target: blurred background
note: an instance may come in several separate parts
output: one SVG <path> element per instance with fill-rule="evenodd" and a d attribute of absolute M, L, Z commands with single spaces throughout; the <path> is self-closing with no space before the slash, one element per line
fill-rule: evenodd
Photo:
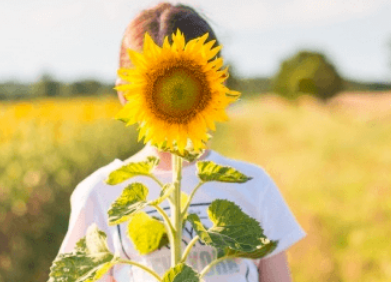
<path fill-rule="evenodd" d="M 242 99 L 229 109 L 230 122 L 218 126 L 212 145 L 214 149 L 230 157 L 249 161 L 264 167 L 276 182 L 289 206 L 308 235 L 289 250 L 288 257 L 294 281 L 391 281 L 391 137 L 391 2 L 387 0 L 350 0 L 328 1 L 293 0 L 247 0 L 239 5 L 233 0 L 180 1 L 193 6 L 210 22 L 223 46 L 223 56 L 231 68 L 228 86 L 242 92 Z M 66 232 L 69 218 L 69 197 L 76 185 L 95 170 L 116 158 L 125 159 L 143 146 L 136 141 L 136 130 L 112 119 L 121 107 L 113 89 L 118 63 L 119 45 L 126 25 L 140 10 L 155 5 L 158 1 L 115 0 L 111 1 L 96 0 L 70 1 L 19 0 L 0 2 L 0 128 L 0 282 L 47 281 L 49 269 Z"/>

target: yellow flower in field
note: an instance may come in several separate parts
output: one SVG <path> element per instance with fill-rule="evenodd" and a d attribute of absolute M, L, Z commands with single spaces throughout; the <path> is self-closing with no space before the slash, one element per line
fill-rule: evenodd
<path fill-rule="evenodd" d="M 222 84 L 228 78 L 228 69 L 220 70 L 223 64 L 222 58 L 215 58 L 222 46 L 212 48 L 216 40 L 205 43 L 208 34 L 185 43 L 184 35 L 178 30 L 172 36 L 172 44 L 165 38 L 162 47 L 157 46 L 146 32 L 142 54 L 128 49 L 129 56 L 135 67 L 134 69 L 118 69 L 118 75 L 130 84 L 117 85 L 116 89 L 124 92 L 124 95 L 128 102 L 115 117 L 129 124 L 139 123 L 139 139 L 144 138 L 144 142 L 151 141 L 152 144 L 159 146 L 165 144 L 166 147 L 173 149 L 175 145 L 179 151 L 183 151 L 189 139 L 191 140 L 195 151 L 205 148 L 205 144 L 208 138 L 207 129 L 215 130 L 215 122 L 228 120 L 224 109 L 239 97 L 240 93 L 229 89 Z"/>

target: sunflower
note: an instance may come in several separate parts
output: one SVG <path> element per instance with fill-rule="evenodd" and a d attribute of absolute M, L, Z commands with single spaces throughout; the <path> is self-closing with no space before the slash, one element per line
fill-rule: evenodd
<path fill-rule="evenodd" d="M 212 47 L 216 41 L 212 40 L 205 43 L 209 33 L 185 43 L 185 36 L 178 30 L 172 36 L 172 44 L 169 43 L 168 36 L 164 39 L 162 48 L 155 44 L 150 36 L 146 32 L 142 54 L 129 49 L 128 54 L 135 68 L 131 69 L 119 68 L 118 75 L 128 83 L 117 86 L 116 89 L 123 92 L 128 102 L 115 117 L 129 125 L 139 123 L 139 140 L 144 137 L 144 143 L 148 142 L 159 147 L 164 144 L 166 148 L 178 150 L 182 153 L 190 139 L 195 151 L 203 149 L 208 138 L 208 130 L 215 130 L 215 122 L 228 120 L 224 109 L 240 96 L 239 92 L 228 89 L 223 83 L 228 77 L 228 68 L 222 69 L 223 59 L 216 57 L 222 46 Z"/>

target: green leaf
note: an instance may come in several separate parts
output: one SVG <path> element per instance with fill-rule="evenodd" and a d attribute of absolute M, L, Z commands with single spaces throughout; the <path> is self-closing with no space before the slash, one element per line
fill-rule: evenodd
<path fill-rule="evenodd" d="M 208 245 L 212 245 L 216 247 L 217 247 L 215 243 L 213 241 L 208 231 L 203 225 L 198 215 L 196 214 L 189 214 L 186 219 L 191 223 L 198 236 L 199 236 L 202 241 Z"/>
<path fill-rule="evenodd" d="M 235 255 L 235 256 L 257 258 L 263 256 L 273 250 L 273 246 L 278 242 L 267 240 L 259 223 L 254 219 L 242 212 L 239 206 L 232 202 L 218 199 L 212 202 L 208 209 L 208 214 L 213 224 L 211 228 L 207 229 L 203 226 L 199 218 L 196 214 L 190 214 L 187 218 L 200 238 L 203 242 L 218 249 L 220 258 L 223 254 L 222 249 L 224 254 Z"/>
<path fill-rule="evenodd" d="M 278 241 L 274 241 L 266 240 L 262 243 L 265 244 L 261 246 L 256 250 L 252 252 L 247 252 L 237 251 L 227 248 L 223 252 L 224 256 L 232 256 L 244 258 L 255 259 L 261 258 L 269 254 L 275 250 L 278 244 Z M 218 256 L 218 258 L 222 256 L 221 252 Z"/>
<path fill-rule="evenodd" d="M 108 178 L 105 182 L 110 185 L 115 185 L 120 183 L 133 177 L 143 175 L 150 175 L 153 169 L 157 166 L 159 162 L 158 158 L 153 156 L 149 156 L 146 161 L 139 162 L 135 163 L 130 163 L 110 173 Z"/>
<path fill-rule="evenodd" d="M 85 253 L 75 252 L 77 253 L 71 253 L 59 254 L 53 262 L 51 267 L 49 276 L 50 276 L 49 282 L 74 282 L 80 277 L 88 273 L 91 269 L 95 267 L 95 263 L 93 262 L 92 258 L 87 256 Z"/>
<path fill-rule="evenodd" d="M 79 240 L 76 244 L 75 249 L 75 251 L 80 252 L 87 252 L 86 238 L 84 236 L 83 238 Z"/>
<path fill-rule="evenodd" d="M 88 254 L 92 256 L 97 255 L 104 253 L 110 253 L 110 251 L 107 244 L 107 236 L 104 232 L 99 230 L 96 224 L 94 222 L 87 230 L 87 231 L 85 239 L 85 246 L 87 247 L 88 253 Z"/>
<path fill-rule="evenodd" d="M 186 264 L 184 263 L 179 263 L 174 267 L 170 268 L 164 275 L 162 278 L 162 282 L 200 282 L 199 274 L 192 268 Z"/>
<path fill-rule="evenodd" d="M 208 208 L 208 215 L 214 225 L 209 230 L 220 234 L 225 237 L 233 239 L 236 244 L 228 246 L 232 249 L 242 251 L 254 251 L 261 244 L 260 242 L 261 238 L 267 239 L 263 232 L 263 230 L 258 222 L 243 212 L 240 207 L 233 202 L 226 200 L 216 199 L 218 200 L 213 201 Z"/>
<path fill-rule="evenodd" d="M 148 188 L 141 183 L 136 183 L 131 184 L 125 188 L 120 196 L 110 207 L 108 211 L 109 219 L 109 225 L 114 225 L 122 223 L 128 220 L 137 212 L 143 209 L 147 204 L 146 200 L 148 193 Z"/>
<path fill-rule="evenodd" d="M 246 182 L 252 178 L 245 175 L 233 168 L 228 166 L 222 166 L 215 163 L 211 161 L 197 161 L 198 177 L 203 181 L 216 181 L 234 183 L 242 183 Z"/>
<path fill-rule="evenodd" d="M 78 279 L 77 278 L 76 282 L 94 282 L 99 280 L 100 279 L 118 262 L 117 260 L 114 260 L 101 264 L 89 271 L 89 272 Z"/>
<path fill-rule="evenodd" d="M 54 260 L 50 269 L 50 277 L 49 282 L 91 282 L 96 281 L 102 277 L 117 261 L 107 247 L 106 234 L 98 229 L 94 223 L 88 228 L 86 237 L 78 241 L 73 252 L 60 254 Z"/>
<path fill-rule="evenodd" d="M 164 224 L 158 220 L 151 217 L 144 212 L 139 212 L 134 215 L 131 219 L 128 226 L 128 235 L 132 241 L 135 247 L 141 255 L 147 254 L 161 248 L 169 242 L 167 233 Z"/>
<path fill-rule="evenodd" d="M 149 202 L 148 204 L 151 205 L 157 205 L 161 203 L 167 198 L 168 198 L 173 191 L 174 191 L 175 187 L 172 183 L 164 185 L 160 194 L 159 198 L 158 198 L 154 200 Z"/>

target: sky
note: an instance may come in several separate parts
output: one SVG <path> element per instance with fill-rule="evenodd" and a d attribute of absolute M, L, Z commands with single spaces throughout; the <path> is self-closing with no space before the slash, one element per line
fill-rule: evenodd
<path fill-rule="evenodd" d="M 200 0 L 196 1 L 184 0 L 167 2 L 188 4 L 202 14 L 212 26 L 223 48 L 222 55 L 240 77 L 270 77 L 276 74 L 282 61 L 303 49 L 321 52 L 335 65 L 339 73 L 345 78 L 364 81 L 391 82 L 391 0 Z M 118 57 L 120 42 L 126 26 L 140 11 L 153 6 L 162 1 L 148 0 L 2 0 L 0 6 L 0 81 L 17 80 L 24 82 L 36 81 L 45 72 L 62 81 L 72 81 L 90 78 L 97 79 L 103 82 L 114 82 L 118 65 Z"/>

